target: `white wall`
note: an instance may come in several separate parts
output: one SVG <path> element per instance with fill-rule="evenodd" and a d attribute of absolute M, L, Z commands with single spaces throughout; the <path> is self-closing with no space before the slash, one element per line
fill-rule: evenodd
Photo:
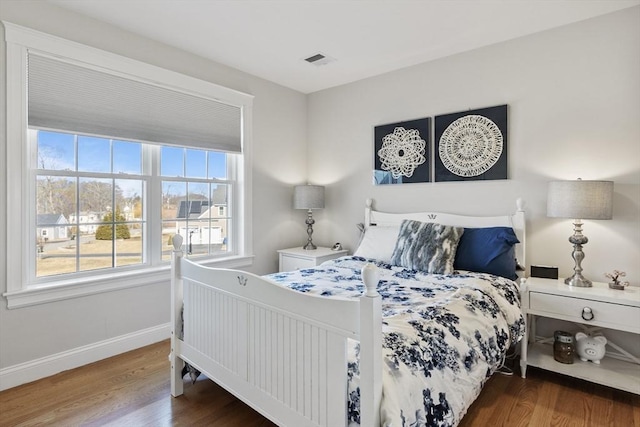
<path fill-rule="evenodd" d="M 75 14 L 42 1 L 1 1 L 0 19 L 126 56 L 254 95 L 254 129 L 253 208 L 255 215 L 253 223 L 255 260 L 251 271 L 261 274 L 277 271 L 277 249 L 297 244 L 296 235 L 303 234 L 303 212 L 299 219 L 291 208 L 292 185 L 306 182 L 306 96 L 300 93 L 170 47 Z M 20 374 L 14 367 L 37 370 L 39 366 L 45 370 L 54 365 L 56 355 L 65 355 L 77 360 L 103 352 L 146 343 L 135 340 L 140 331 L 147 331 L 146 337 L 168 337 L 169 307 L 169 276 L 167 272 L 167 281 L 154 285 L 17 309 L 7 310 L 5 298 L 0 303 L 0 380 Z M 6 170 L 6 129 L 5 101 L 0 103 L 0 171 Z M 2 172 L 0 184 L 0 241 L 4 242 L 6 237 L 5 216 L 7 199 L 6 190 L 6 176 Z M 0 99 L 5 100 L 5 45 L 3 29 L 0 38 Z M 6 256 L 0 259 L 0 294 L 6 291 Z M 134 336 L 116 344 L 112 342 Z"/>
<path fill-rule="evenodd" d="M 396 211 L 434 210 L 480 214 L 497 214 L 514 210 L 516 197 L 526 200 L 528 224 L 527 259 L 529 264 L 558 265 L 562 276 L 573 274 L 572 245 L 567 240 L 572 233 L 571 221 L 546 217 L 546 187 L 548 181 L 558 179 L 601 179 L 614 181 L 614 219 L 610 221 L 585 221 L 584 232 L 590 241 L 585 247 L 584 274 L 595 281 L 606 281 L 602 274 L 613 269 L 625 270 L 633 285 L 640 285 L 640 6 L 590 20 L 464 53 L 312 94 L 308 102 L 309 173 L 311 182 L 327 184 L 327 209 L 316 216 L 315 234 L 319 243 L 341 242 L 353 250 L 358 237 L 355 224 L 363 220 L 364 199 L 373 197 L 379 210 Z M 410 184 L 401 186 L 372 186 L 373 148 L 373 126 L 508 103 L 508 149 L 509 179 L 499 181 Z"/>

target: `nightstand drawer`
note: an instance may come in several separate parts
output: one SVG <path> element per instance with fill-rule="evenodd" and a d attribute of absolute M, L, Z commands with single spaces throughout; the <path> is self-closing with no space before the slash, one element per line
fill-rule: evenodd
<path fill-rule="evenodd" d="M 341 257 L 347 255 L 347 249 L 335 250 L 323 247 L 319 247 L 314 250 L 306 250 L 301 247 L 278 250 L 279 256 L 279 272 L 292 271 L 300 269 L 312 268 L 321 264 L 326 261 Z"/>
<path fill-rule="evenodd" d="M 282 256 L 280 262 L 280 271 L 292 271 L 300 269 L 305 269 L 314 267 L 316 265 L 316 261 L 314 259 L 310 259 L 288 256 Z"/>
<path fill-rule="evenodd" d="M 556 295 L 534 292 L 529 292 L 529 306 L 531 311 L 543 315 L 546 313 L 551 317 L 587 324 L 612 328 L 634 332 L 639 332 L 640 326 L 637 325 L 640 318 L 640 307 L 629 306 L 585 299 Z M 585 311 L 583 319 L 583 310 L 586 308 L 590 309 L 591 313 Z M 591 320 L 591 314 L 594 316 Z"/>

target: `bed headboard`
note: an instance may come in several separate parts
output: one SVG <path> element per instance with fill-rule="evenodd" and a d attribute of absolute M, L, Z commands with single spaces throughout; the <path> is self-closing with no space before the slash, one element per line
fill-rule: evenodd
<path fill-rule="evenodd" d="M 431 222 L 445 225 L 472 228 L 492 227 L 501 226 L 512 227 L 520 242 L 514 247 L 519 268 L 526 272 L 526 227 L 524 207 L 524 203 L 521 198 L 516 200 L 516 208 L 515 213 L 498 216 L 473 216 L 457 214 L 434 212 L 393 213 L 377 211 L 373 208 L 373 199 L 367 199 L 365 213 L 365 228 L 372 226 L 399 226 L 404 219 L 418 220 L 424 222 Z"/>

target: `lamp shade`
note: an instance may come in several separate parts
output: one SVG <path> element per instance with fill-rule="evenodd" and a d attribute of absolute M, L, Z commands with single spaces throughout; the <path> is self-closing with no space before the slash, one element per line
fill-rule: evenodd
<path fill-rule="evenodd" d="M 324 187 L 316 185 L 301 185 L 294 187 L 294 192 L 293 205 L 294 209 L 324 209 Z"/>
<path fill-rule="evenodd" d="M 591 181 L 578 179 L 573 181 L 553 181 L 548 184 L 547 216 L 551 217 L 583 219 L 608 220 L 612 218 L 613 196 L 613 181 Z"/>

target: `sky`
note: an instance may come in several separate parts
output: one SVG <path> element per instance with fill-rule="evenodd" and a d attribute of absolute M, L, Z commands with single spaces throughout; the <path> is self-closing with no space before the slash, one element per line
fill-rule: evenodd
<path fill-rule="evenodd" d="M 77 139 L 77 170 L 83 172 L 111 173 L 113 163 L 113 173 L 138 175 L 142 173 L 142 143 L 79 135 Z M 168 177 L 204 178 L 226 178 L 226 154 L 222 153 L 168 146 L 162 146 L 160 153 L 161 159 L 160 163 L 161 175 Z M 38 168 L 75 171 L 76 167 L 74 135 L 70 134 L 40 130 L 38 134 Z M 130 197 L 135 193 L 140 194 L 139 182 L 133 179 L 131 188 L 122 188 L 125 197 Z M 118 180 L 119 185 L 126 187 L 126 180 Z M 179 185 L 170 187 L 178 189 L 184 187 Z M 111 150 L 113 154 L 113 162 L 111 162 Z M 207 165 L 207 152 L 209 160 Z"/>

